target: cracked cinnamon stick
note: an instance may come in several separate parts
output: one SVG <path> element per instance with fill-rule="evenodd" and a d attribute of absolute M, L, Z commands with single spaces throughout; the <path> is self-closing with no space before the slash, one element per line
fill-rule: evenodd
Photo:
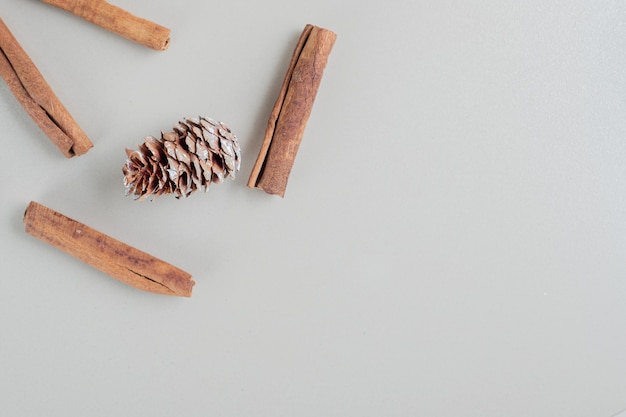
<path fill-rule="evenodd" d="M 291 170 L 306 127 L 328 58 L 336 38 L 336 34 L 329 30 L 307 24 L 298 41 L 278 97 L 270 116 L 261 149 L 248 181 L 248 187 L 261 189 L 270 194 L 284 195 Z"/>
<path fill-rule="evenodd" d="M 24 214 L 25 232 L 69 254 L 127 284 L 141 290 L 159 294 L 188 297 L 192 295 L 192 288 L 195 283 L 190 274 L 153 256 L 132 247 L 40 204 L 33 201 L 28 206 Z"/>
<path fill-rule="evenodd" d="M 46 3 L 61 8 L 98 26 L 133 41 L 156 50 L 164 50 L 168 48 L 170 40 L 170 30 L 167 28 L 145 19 L 138 17 L 119 7 L 113 5 L 104 0 L 40 0 Z"/>
<path fill-rule="evenodd" d="M 66 157 L 72 157 L 86 153 L 93 145 L 57 97 L 35 65 L 2 20 L 0 18 L 0 74 L 18 101 L 39 127 Z"/>

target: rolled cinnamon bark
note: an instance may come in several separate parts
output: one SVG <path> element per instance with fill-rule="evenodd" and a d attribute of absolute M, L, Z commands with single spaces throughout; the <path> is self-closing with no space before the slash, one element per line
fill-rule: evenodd
<path fill-rule="evenodd" d="M 153 256 L 132 247 L 40 204 L 32 201 L 26 209 L 24 217 L 25 232 L 69 254 L 127 284 L 141 290 L 160 294 L 189 297 L 192 293 L 192 288 L 195 283 L 190 274 Z"/>
<path fill-rule="evenodd" d="M 170 30 L 153 22 L 136 16 L 121 8 L 110 4 L 104 0 L 41 0 L 44 2 L 57 7 L 61 8 L 105 29 L 131 40 L 156 50 L 164 50 L 168 48 L 170 40 Z"/>
<path fill-rule="evenodd" d="M 40 128 L 66 157 L 70 157 L 86 153 L 93 145 L 92 143 L 57 97 L 35 65 L 2 20 L 0 18 L 0 74 L 18 101 Z"/>
<path fill-rule="evenodd" d="M 336 34 L 329 30 L 311 25 L 306 25 L 295 48 L 291 61 L 278 97 L 270 116 L 261 149 L 248 181 L 248 187 L 261 189 L 270 194 L 284 195 L 291 170 L 306 127 L 328 58 L 336 38 Z"/>

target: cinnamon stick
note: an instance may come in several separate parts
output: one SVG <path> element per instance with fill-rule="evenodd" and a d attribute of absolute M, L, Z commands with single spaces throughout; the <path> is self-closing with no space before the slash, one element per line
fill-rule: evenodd
<path fill-rule="evenodd" d="M 3 21 L 0 18 L 0 75 L 5 81 L 17 100 L 40 128 L 66 157 L 70 157 L 86 153 L 93 145 L 57 97 L 35 65 L 20 45 Z"/>
<path fill-rule="evenodd" d="M 164 50 L 168 48 L 170 40 L 170 30 L 153 22 L 134 15 L 123 9 L 113 5 L 104 0 L 41 0 L 44 2 L 67 11 L 105 29 L 128 39 L 156 50 Z"/>
<path fill-rule="evenodd" d="M 190 274 L 159 259 L 119 241 L 40 204 L 32 201 L 26 209 L 24 219 L 26 233 L 62 250 L 103 272 L 133 287 L 149 292 L 168 295 L 190 297 L 194 283 Z"/>
<path fill-rule="evenodd" d="M 324 69 L 336 38 L 336 34 L 329 30 L 307 24 L 298 41 L 278 97 L 270 116 L 261 149 L 248 181 L 248 187 L 261 189 L 270 194 L 276 194 L 284 197 L 288 179 L 312 109 Z"/>

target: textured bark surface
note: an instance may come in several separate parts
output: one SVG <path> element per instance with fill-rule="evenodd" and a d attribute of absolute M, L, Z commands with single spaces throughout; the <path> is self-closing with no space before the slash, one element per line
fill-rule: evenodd
<path fill-rule="evenodd" d="M 24 220 L 25 232 L 69 254 L 127 284 L 141 290 L 160 294 L 189 297 L 192 293 L 192 288 L 195 283 L 190 274 L 155 257 L 132 247 L 40 204 L 32 201 L 26 209 Z"/>
<path fill-rule="evenodd" d="M 288 179 L 290 173 L 307 124 L 328 58 L 337 36 L 332 31 L 311 25 L 307 25 L 302 33 L 294 51 L 290 64 L 278 97 L 269 119 L 263 143 L 259 154 L 248 181 L 248 186 L 252 188 L 259 188 L 270 194 L 276 194 L 284 197 Z"/>
<path fill-rule="evenodd" d="M 170 30 L 151 21 L 136 16 L 121 8 L 110 4 L 104 0 L 41 0 L 44 2 L 63 9 L 105 29 L 131 40 L 156 50 L 164 50 L 168 48 L 170 40 Z"/>
<path fill-rule="evenodd" d="M 20 45 L 3 21 L 0 18 L 0 74 L 18 101 L 40 128 L 66 157 L 70 157 L 86 153 L 93 145 L 57 97 L 35 65 Z"/>

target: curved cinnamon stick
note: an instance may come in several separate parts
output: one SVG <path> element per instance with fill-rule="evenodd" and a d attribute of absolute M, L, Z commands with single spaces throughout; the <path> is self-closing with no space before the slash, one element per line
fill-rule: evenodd
<path fill-rule="evenodd" d="M 41 0 L 44 2 L 63 9 L 105 29 L 131 40 L 157 50 L 164 50 L 168 48 L 170 40 L 170 30 L 153 22 L 136 16 L 121 8 L 110 4 L 104 0 Z"/>
<path fill-rule="evenodd" d="M 93 145 L 57 97 L 35 65 L 20 45 L 3 21 L 0 18 L 0 74 L 18 101 L 40 128 L 66 157 L 85 154 Z"/>
<path fill-rule="evenodd" d="M 306 25 L 297 44 L 278 97 L 270 116 L 261 149 L 248 181 L 248 187 L 261 189 L 270 194 L 284 196 L 289 175 L 305 130 L 329 55 L 336 39 L 336 34 L 329 30 L 311 25 Z"/>
<path fill-rule="evenodd" d="M 168 295 L 190 297 L 194 283 L 190 274 L 153 256 L 132 247 L 40 204 L 32 201 L 25 211 L 24 220 L 26 233 L 62 250 L 105 273 L 133 287 L 149 292 Z"/>

